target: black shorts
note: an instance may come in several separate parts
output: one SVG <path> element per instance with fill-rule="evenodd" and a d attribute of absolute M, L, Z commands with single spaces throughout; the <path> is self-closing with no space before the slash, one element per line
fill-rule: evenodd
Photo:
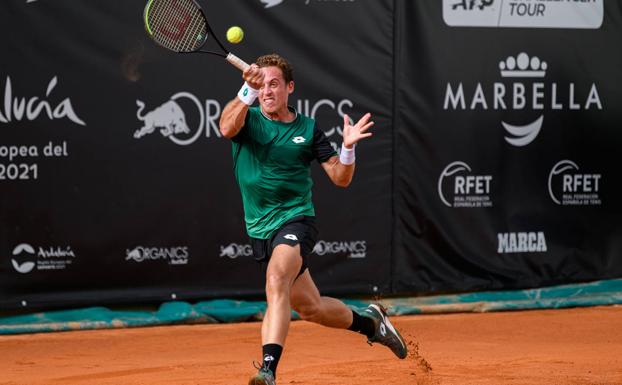
<path fill-rule="evenodd" d="M 307 257 L 312 253 L 318 238 L 318 232 L 315 223 L 315 217 L 309 216 L 299 216 L 288 221 L 275 231 L 271 238 L 265 239 L 250 238 L 254 259 L 259 262 L 268 262 L 274 249 L 281 244 L 292 246 L 300 245 L 300 249 L 302 260 L 302 265 L 298 276 L 302 274 L 307 268 Z"/>

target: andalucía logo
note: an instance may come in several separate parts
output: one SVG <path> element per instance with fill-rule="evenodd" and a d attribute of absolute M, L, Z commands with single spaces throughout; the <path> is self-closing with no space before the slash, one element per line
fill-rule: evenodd
<path fill-rule="evenodd" d="M 23 274 L 28 274 L 36 268 L 36 270 L 63 270 L 73 263 L 76 256 L 73 250 L 70 246 L 61 247 L 57 246 L 47 247 L 38 247 L 38 249 L 26 243 L 21 243 L 14 248 L 12 254 L 13 256 L 11 260 L 13 266 L 16 271 Z"/>
<path fill-rule="evenodd" d="M 36 262 L 36 257 L 34 248 L 28 244 L 20 244 L 14 248 L 13 253 L 13 259 L 11 259 L 12 264 L 15 270 L 23 274 L 27 274 L 35 268 Z M 24 259 L 26 260 L 21 263 L 17 261 L 18 257 L 26 258 Z"/>
<path fill-rule="evenodd" d="M 53 97 L 53 92 L 58 84 L 58 79 L 55 75 L 48 84 L 46 92 L 44 97 L 35 96 L 31 97 L 21 97 L 13 95 L 13 90 L 11 78 L 7 76 L 6 80 L 4 96 L 4 102 L 0 104 L 0 123 L 10 123 L 18 121 L 33 121 L 41 117 L 46 117 L 50 120 L 62 119 L 66 118 L 75 123 L 82 126 L 87 126 L 75 112 L 70 98 L 65 98 L 61 101 L 57 102 L 58 98 Z"/>
<path fill-rule="evenodd" d="M 481 111 L 496 110 L 521 112 L 521 116 L 534 116 L 531 121 L 513 122 L 502 120 L 501 125 L 506 132 L 505 141 L 513 146 L 520 147 L 530 144 L 538 137 L 544 125 L 546 111 L 573 111 L 597 109 L 602 111 L 603 105 L 596 84 L 576 86 L 574 82 L 566 84 L 544 81 L 549 64 L 536 56 L 531 57 L 525 53 L 520 53 L 516 57 L 510 56 L 498 63 L 501 78 L 505 81 L 488 84 L 483 84 L 479 81 L 473 88 L 460 82 L 456 85 L 447 83 L 443 106 L 444 110 Z"/>

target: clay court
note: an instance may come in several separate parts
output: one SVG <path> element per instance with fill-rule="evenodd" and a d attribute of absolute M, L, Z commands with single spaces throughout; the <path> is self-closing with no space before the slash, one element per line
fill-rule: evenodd
<path fill-rule="evenodd" d="M 358 334 L 325 328 L 301 321 L 293 322 L 277 380 L 279 384 L 333 385 L 376 384 L 391 385 L 414 384 L 543 384 L 592 384 L 605 385 L 622 384 L 622 335 L 619 330 L 622 320 L 622 306 L 559 310 L 407 316 L 394 318 L 394 323 L 409 341 L 411 353 L 407 360 L 396 360 L 387 348 L 380 346 L 369 347 Z M 6 336 L 0 337 L 0 385 L 84 384 L 113 385 L 221 385 L 244 384 L 255 371 L 251 364 L 260 354 L 259 323 L 178 326 Z"/>

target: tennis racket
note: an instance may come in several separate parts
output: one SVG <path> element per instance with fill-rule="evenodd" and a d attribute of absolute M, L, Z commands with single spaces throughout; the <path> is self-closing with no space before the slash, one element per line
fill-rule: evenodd
<path fill-rule="evenodd" d="M 156 43 L 165 48 L 178 53 L 192 53 L 197 52 L 215 55 L 222 57 L 241 71 L 245 71 L 249 65 L 226 49 L 213 32 L 207 21 L 204 11 L 195 0 L 148 0 L 144 10 L 144 23 L 148 34 Z M 219 51 L 204 50 L 202 49 L 211 34 L 220 49 Z"/>

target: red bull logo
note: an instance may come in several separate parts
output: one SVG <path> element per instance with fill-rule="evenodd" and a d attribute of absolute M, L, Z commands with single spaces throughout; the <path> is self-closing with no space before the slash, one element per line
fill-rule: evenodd
<path fill-rule="evenodd" d="M 135 131 L 134 136 L 137 139 L 152 133 L 158 128 L 161 134 L 165 137 L 175 134 L 189 134 L 190 130 L 187 125 L 184 111 L 181 108 L 174 100 L 170 100 L 152 111 L 142 114 L 145 105 L 142 101 L 137 100 L 138 111 L 137 112 L 137 118 L 143 122 L 143 127 Z"/>
<path fill-rule="evenodd" d="M 203 105 L 195 95 L 187 92 L 179 92 L 172 96 L 169 100 L 152 110 L 145 113 L 145 102 L 136 99 L 136 104 L 138 108 L 136 116 L 142 124 L 140 128 L 134 131 L 133 138 L 140 139 L 157 131 L 164 137 L 179 145 L 189 145 L 196 142 L 204 131 L 207 138 L 212 136 L 219 137 L 218 123 L 221 107 L 218 101 L 207 99 Z"/>

